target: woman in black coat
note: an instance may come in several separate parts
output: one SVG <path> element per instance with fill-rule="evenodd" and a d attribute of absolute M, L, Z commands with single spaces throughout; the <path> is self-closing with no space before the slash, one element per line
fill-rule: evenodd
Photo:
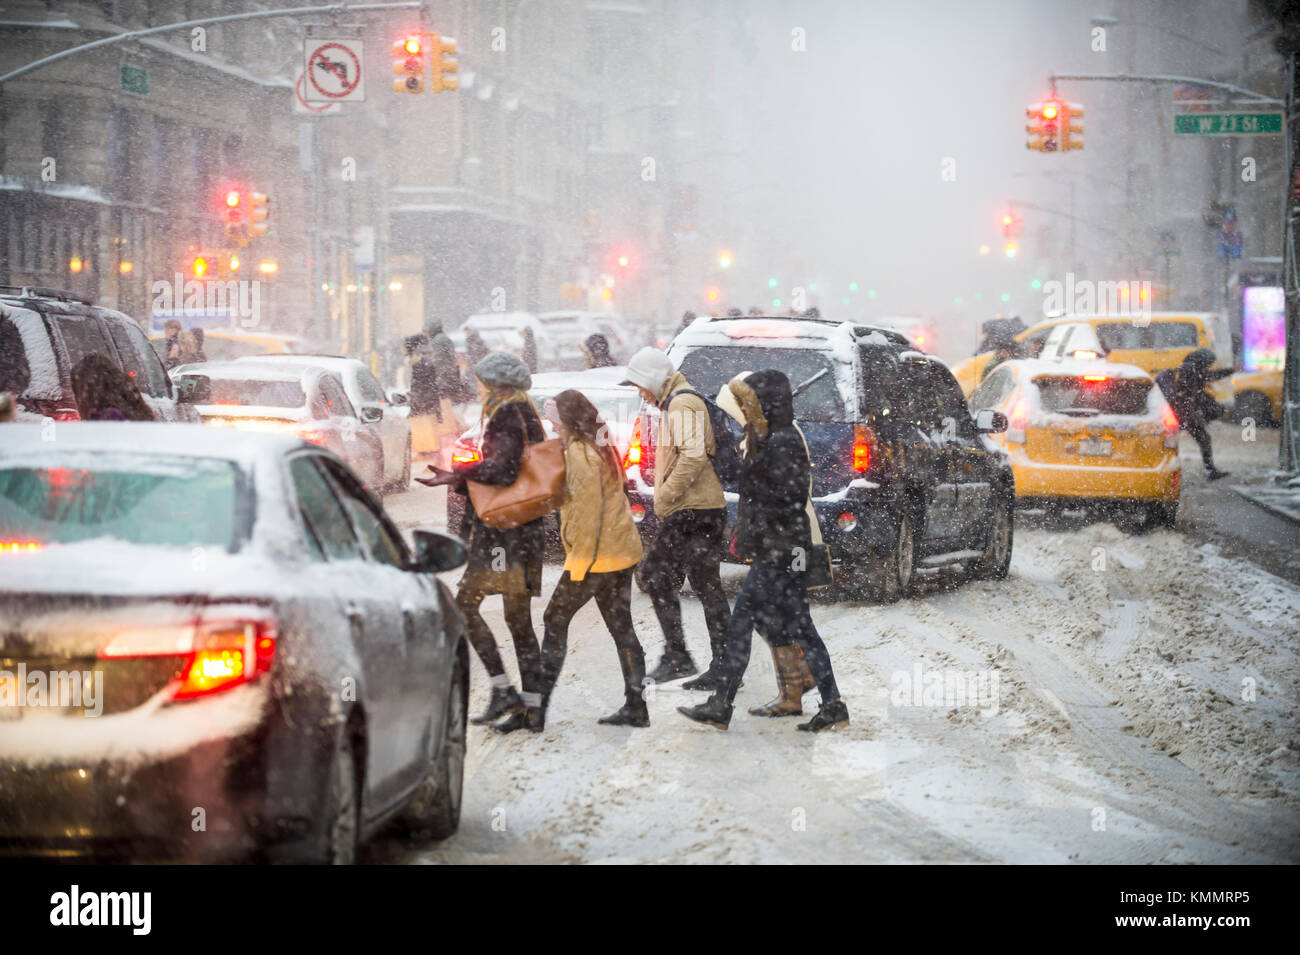
<path fill-rule="evenodd" d="M 487 711 L 472 721 L 479 724 L 507 718 L 493 727 L 503 733 L 523 728 L 541 732 L 542 677 L 540 652 L 531 617 L 531 600 L 540 594 L 544 539 L 542 518 L 512 529 L 493 528 L 481 522 L 467 493 L 466 480 L 501 486 L 513 484 L 519 474 L 525 443 L 536 443 L 546 439 L 539 415 L 526 391 L 532 381 L 525 364 L 516 356 L 499 352 L 489 354 L 474 368 L 483 401 L 484 428 L 480 462 L 448 472 L 433 467 L 434 479 L 416 479 L 428 485 L 447 484 L 451 493 L 461 493 L 467 498 L 459 534 L 469 542 L 468 566 L 458 588 L 456 602 L 467 621 L 470 640 L 490 677 L 491 697 Z M 479 611 L 483 599 L 494 594 L 502 595 L 505 619 L 515 645 L 522 687 L 519 695 L 509 683 L 494 637 Z"/>
<path fill-rule="evenodd" d="M 746 450 L 740 480 L 737 524 L 731 546 L 734 556 L 753 562 L 730 615 L 721 671 L 714 693 L 704 705 L 677 708 L 684 716 L 725 729 L 729 726 L 736 692 L 749 659 L 753 630 L 787 633 L 803 651 L 823 701 L 817 715 L 797 728 L 814 732 L 847 724 L 850 718 L 838 690 L 827 650 L 811 618 L 805 576 L 812 550 L 811 529 L 806 508 L 811 466 L 803 438 L 794 426 L 793 401 L 788 378 L 778 370 L 764 370 L 728 385 L 746 417 Z"/>

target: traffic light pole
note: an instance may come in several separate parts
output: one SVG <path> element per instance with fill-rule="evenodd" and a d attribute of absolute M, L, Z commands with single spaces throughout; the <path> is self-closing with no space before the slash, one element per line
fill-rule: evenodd
<path fill-rule="evenodd" d="M 1192 77 L 1152 74 L 1050 74 L 1049 81 L 1054 96 L 1056 91 L 1057 80 L 1084 81 L 1138 82 L 1157 84 L 1175 83 L 1181 85 L 1193 85 L 1219 89 L 1249 98 L 1253 102 L 1283 105 L 1282 100 L 1261 93 L 1218 81 Z"/>
<path fill-rule="evenodd" d="M 213 24 L 276 17 L 291 17 L 315 14 L 329 14 L 340 15 L 344 13 L 386 11 L 405 9 L 423 10 L 425 3 L 421 0 L 403 0 L 399 2 L 359 4 L 336 3 L 330 5 L 263 10 L 183 21 L 150 28 L 123 32 L 53 54 L 0 76 L 0 84 L 47 65 L 81 53 L 163 32 Z"/>

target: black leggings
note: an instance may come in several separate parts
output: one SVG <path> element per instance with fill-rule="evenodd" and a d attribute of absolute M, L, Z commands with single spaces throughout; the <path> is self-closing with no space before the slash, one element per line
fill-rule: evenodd
<path fill-rule="evenodd" d="M 514 642 L 523 693 L 540 693 L 542 689 L 540 652 L 531 617 L 531 596 L 525 588 L 514 591 L 502 593 L 505 620 Z M 504 674 L 504 666 L 493 635 L 480 612 L 480 604 L 490 594 L 484 591 L 472 574 L 467 574 L 461 582 L 456 597 L 456 603 L 466 620 L 469 639 L 489 675 L 495 677 Z"/>
<path fill-rule="evenodd" d="M 702 604 L 715 663 L 720 663 L 730 612 L 722 586 L 719 570 L 722 540 L 726 524 L 726 509 L 680 510 L 664 519 L 642 563 L 642 581 L 651 599 L 665 639 L 667 652 L 687 652 L 682 625 L 680 591 L 684 579 L 689 579 Z"/>
<path fill-rule="evenodd" d="M 1207 471 L 1215 470 L 1213 461 L 1211 440 L 1205 421 L 1198 416 L 1190 415 L 1182 423 L 1182 427 L 1195 441 L 1198 445 L 1204 466 Z"/>
<path fill-rule="evenodd" d="M 581 582 L 574 581 L 568 571 L 564 572 L 551 596 L 544 613 L 544 641 L 541 649 L 547 692 L 552 688 L 561 670 L 567 651 L 567 639 L 569 626 L 576 612 L 593 598 L 618 650 L 628 697 L 639 695 L 644 674 L 644 653 L 635 632 L 630 610 L 633 567 L 619 571 L 587 574 Z"/>

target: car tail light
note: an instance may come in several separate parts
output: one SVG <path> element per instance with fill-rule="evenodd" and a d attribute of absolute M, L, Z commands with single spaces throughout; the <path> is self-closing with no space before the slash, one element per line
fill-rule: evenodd
<path fill-rule="evenodd" d="M 864 472 L 869 470 L 873 457 L 873 450 L 874 436 L 870 430 L 860 425 L 855 425 L 854 436 L 854 442 L 852 452 L 852 464 L 854 472 Z"/>
<path fill-rule="evenodd" d="M 1104 382 L 1108 380 L 1108 376 L 1104 374 L 1086 374 L 1082 376 L 1085 381 L 1096 382 Z"/>
<path fill-rule="evenodd" d="M 1028 407 L 1023 395 L 1015 403 L 1008 418 L 1008 427 L 1005 433 L 1007 441 L 1022 444 L 1026 443 L 1026 431 L 1028 420 Z"/>
<path fill-rule="evenodd" d="M 453 468 L 458 466 L 463 467 L 477 463 L 482 460 L 481 452 L 472 444 L 462 439 L 457 441 L 453 447 L 451 459 Z"/>
<path fill-rule="evenodd" d="M 314 429 L 306 429 L 299 432 L 299 436 L 304 440 L 310 443 L 320 446 L 326 446 L 329 437 L 328 432 Z"/>
<path fill-rule="evenodd" d="M 42 550 L 42 545 L 39 541 L 25 540 L 18 540 L 10 541 L 0 540 L 0 555 L 5 554 L 34 553 Z"/>
<path fill-rule="evenodd" d="M 79 413 L 76 409 L 66 408 L 60 408 L 55 411 L 54 418 L 56 421 L 67 422 L 73 422 L 81 420 Z"/>
<path fill-rule="evenodd" d="M 247 608 L 233 608 L 230 615 L 208 609 L 198 620 L 187 623 L 124 629 L 115 634 L 100 650 L 99 659 L 122 659 L 173 656 L 184 658 L 180 678 L 172 685 L 173 700 L 192 699 L 229 689 L 252 681 L 269 670 L 274 657 L 277 639 L 275 620 L 270 616 L 252 612 Z"/>
<path fill-rule="evenodd" d="M 645 517 L 645 508 L 643 505 L 633 504 L 630 508 L 633 519 L 635 523 L 641 523 Z"/>
<path fill-rule="evenodd" d="M 623 460 L 623 468 L 627 468 L 642 463 L 642 423 L 639 417 L 634 424 L 628 448 Z"/>
<path fill-rule="evenodd" d="M 1164 437 L 1163 448 L 1177 450 L 1179 442 L 1179 423 L 1175 414 L 1167 402 L 1162 405 L 1161 415 Z"/>
<path fill-rule="evenodd" d="M 851 531 L 857 527 L 857 519 L 854 514 L 847 512 L 841 514 L 837 519 L 837 526 L 840 531 L 845 532 Z"/>

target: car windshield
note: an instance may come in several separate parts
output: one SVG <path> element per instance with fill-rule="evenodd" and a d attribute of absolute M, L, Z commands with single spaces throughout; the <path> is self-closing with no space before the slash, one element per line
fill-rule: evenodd
<path fill-rule="evenodd" d="M 214 405 L 297 408 L 305 406 L 306 397 L 300 382 L 292 380 L 210 378 L 210 397 L 207 403 Z M 206 376 L 198 375 L 184 375 L 184 379 L 201 383 Z"/>
<path fill-rule="evenodd" d="M 1152 382 L 1138 378 L 1115 378 L 1098 375 L 1099 380 L 1075 376 L 1044 377 L 1035 380 L 1043 409 L 1048 412 L 1057 413 L 1140 415 L 1146 413 L 1148 396 Z"/>
<path fill-rule="evenodd" d="M 39 462 L 0 464 L 0 543 L 36 547 L 104 538 L 135 544 L 177 547 L 213 546 L 233 551 L 237 548 L 237 506 L 239 481 L 235 464 L 224 460 L 139 454 L 43 456 Z"/>
<path fill-rule="evenodd" d="M 692 350 L 684 356 L 679 369 L 695 390 L 713 399 L 731 379 L 742 372 L 776 369 L 786 374 L 793 390 L 804 384 L 804 390 L 794 397 L 795 418 L 805 421 L 841 421 L 844 416 L 844 403 L 838 387 L 831 358 L 826 352 L 813 349 L 707 346 Z"/>

